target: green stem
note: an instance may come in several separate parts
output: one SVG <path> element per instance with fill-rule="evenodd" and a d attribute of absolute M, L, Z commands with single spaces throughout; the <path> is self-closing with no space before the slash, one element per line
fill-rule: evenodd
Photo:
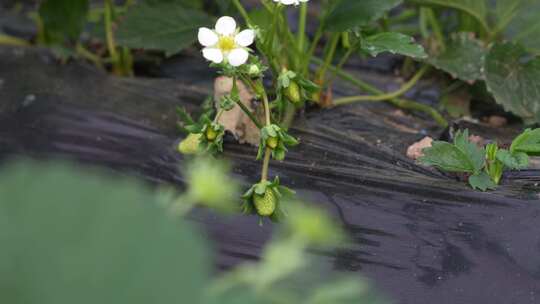
<path fill-rule="evenodd" d="M 111 0 L 105 0 L 105 17 L 104 15 L 105 22 L 106 42 L 110 57 L 112 58 L 113 64 L 117 62 L 118 58 L 118 56 L 114 39 L 113 31 L 112 26 L 112 14 L 113 4 Z"/>
<path fill-rule="evenodd" d="M 270 31 L 270 35 L 266 38 L 268 39 L 265 43 L 265 48 L 270 51 L 271 54 L 273 54 L 275 38 L 278 26 L 279 15 L 281 10 L 281 6 L 280 5 L 276 5 L 273 10 L 272 19 L 272 23 Z"/>
<path fill-rule="evenodd" d="M 262 81 L 259 80 L 258 85 L 262 94 L 264 108 L 265 114 L 265 120 L 266 126 L 270 125 L 271 124 L 270 109 L 269 104 L 269 100 L 266 92 L 263 86 Z"/>
<path fill-rule="evenodd" d="M 233 0 L 233 3 L 246 22 L 249 26 L 253 25 L 251 18 L 250 19 L 249 15 L 244 7 L 239 0 Z"/>
<path fill-rule="evenodd" d="M 251 111 L 240 101 L 241 102 L 237 103 L 241 109 L 251 120 L 257 127 L 258 129 L 262 129 L 263 126 Z M 241 80 L 251 88 L 254 93 L 257 93 L 257 89 L 253 81 L 244 75 L 241 75 Z"/>
<path fill-rule="evenodd" d="M 317 46 L 323 34 L 324 23 L 322 21 L 319 25 L 318 29 L 316 31 L 314 38 L 310 47 L 307 53 L 307 55 L 303 65 L 302 74 L 306 75 L 308 71 L 310 62 L 314 55 Z"/>
<path fill-rule="evenodd" d="M 442 127 L 448 126 L 448 123 L 441 114 L 431 107 L 420 103 L 404 99 L 398 99 L 393 99 L 386 101 L 398 107 L 411 110 L 415 110 L 423 112 L 429 115 Z M 332 66 L 328 66 L 331 71 L 335 71 L 338 76 L 354 85 L 360 89 L 369 92 L 373 94 L 384 94 L 384 92 L 369 84 L 365 82 L 342 70 L 339 70 Z M 325 63 L 320 59 L 315 57 L 311 60 L 315 63 L 321 65 Z"/>
<path fill-rule="evenodd" d="M 426 8 L 426 14 L 427 20 L 429 23 L 440 46 L 442 50 L 446 50 L 446 46 L 443 33 L 440 24 L 435 15 L 434 11 L 430 8 Z"/>
<path fill-rule="evenodd" d="M 337 70 L 341 70 L 348 60 L 352 54 L 354 52 L 355 48 L 349 48 L 345 54 L 340 60 L 338 64 L 332 72 L 332 75 L 329 80 L 328 83 L 332 83 L 337 75 L 336 72 Z"/>
<path fill-rule="evenodd" d="M 410 80 L 399 89 L 395 92 L 382 94 L 373 96 L 368 96 L 364 95 L 358 96 L 346 97 L 337 99 L 333 101 L 334 106 L 337 106 L 349 104 L 362 101 L 385 101 L 397 98 L 401 96 L 411 89 L 425 74 L 429 69 L 429 65 L 424 65 Z"/>
<path fill-rule="evenodd" d="M 421 35 L 423 39 L 428 39 L 429 37 L 428 24 L 427 19 L 427 15 L 426 8 L 422 7 L 419 8 L 420 13 L 419 18 L 419 27 Z"/>
<path fill-rule="evenodd" d="M 301 5 L 299 21 L 297 37 L 298 45 L 298 50 L 302 53 L 304 52 L 305 34 L 307 15 L 307 3 L 302 3 Z M 301 58 L 298 58 L 300 62 L 301 62 Z"/>
<path fill-rule="evenodd" d="M 261 182 L 267 181 L 268 180 L 269 162 L 270 164 L 271 149 L 267 147 L 265 151 L 265 155 L 264 156 L 262 169 L 261 174 Z"/>
<path fill-rule="evenodd" d="M 1 45 L 20 46 L 27 47 L 25 46 L 30 46 L 30 43 L 25 40 L 15 37 L 3 34 L 0 34 L 0 43 Z"/>
<path fill-rule="evenodd" d="M 271 122 L 269 103 L 268 97 L 262 83 L 263 82 L 259 80 L 258 84 L 257 84 L 262 94 L 266 122 L 266 126 L 270 126 Z M 270 160 L 270 158 L 272 150 L 268 147 L 266 147 L 265 152 L 262 169 L 261 177 L 261 181 L 267 181 L 268 179 L 268 171 Z"/>
<path fill-rule="evenodd" d="M 213 122 L 216 123 L 217 123 L 222 115 L 225 111 L 224 109 L 220 108 L 215 117 Z"/>
<path fill-rule="evenodd" d="M 340 33 L 334 33 L 331 38 L 330 45 L 327 53 L 326 54 L 324 63 L 317 74 L 317 78 L 321 80 L 323 80 L 326 72 L 330 66 L 335 55 L 335 51 L 336 51 L 340 36 Z"/>
<path fill-rule="evenodd" d="M 85 48 L 82 44 L 78 43 L 77 43 L 76 47 L 76 51 L 78 55 L 90 61 L 96 66 L 100 68 L 104 68 L 103 67 L 102 61 L 100 57 L 94 54 Z"/>
<path fill-rule="evenodd" d="M 289 56 L 293 56 L 288 58 L 292 65 L 298 61 L 297 58 L 301 57 L 302 52 L 297 48 L 298 46 L 294 36 L 290 29 L 289 23 L 287 18 L 281 14 L 279 16 L 279 24 L 281 25 L 278 29 L 278 33 L 280 33 L 280 35 L 285 35 L 283 36 L 287 38 L 287 41 L 291 47 L 290 49 L 292 54 L 289 53 Z M 300 67 L 293 66 L 292 69 L 295 70 Z"/>
<path fill-rule="evenodd" d="M 296 108 L 293 104 L 289 103 L 288 102 L 286 109 L 285 108 L 285 113 L 281 123 L 281 127 L 283 127 L 287 131 L 293 122 L 296 112 Z"/>
<path fill-rule="evenodd" d="M 261 123 L 260 123 L 249 109 L 241 102 L 241 101 L 237 103 L 238 105 L 241 109 L 250 119 L 256 126 L 259 130 L 260 129 L 263 127 Z"/>

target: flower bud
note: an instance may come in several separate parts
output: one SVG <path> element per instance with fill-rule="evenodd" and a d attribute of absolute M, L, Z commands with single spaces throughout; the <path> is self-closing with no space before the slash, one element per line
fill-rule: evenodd
<path fill-rule="evenodd" d="M 202 134 L 196 133 L 198 134 L 190 133 L 185 139 L 180 142 L 178 146 L 178 150 L 180 153 L 188 155 L 193 154 L 197 154 L 199 151 L 199 145 Z"/>
<path fill-rule="evenodd" d="M 261 216 L 271 216 L 275 212 L 277 205 L 277 198 L 275 192 L 269 187 L 267 187 L 264 195 L 260 195 L 256 194 L 253 195 L 253 200 L 257 213 Z"/>
<path fill-rule="evenodd" d="M 249 68 L 248 74 L 252 77 L 256 77 L 260 75 L 261 71 L 258 65 L 256 64 L 252 64 Z"/>
<path fill-rule="evenodd" d="M 289 86 L 285 89 L 285 95 L 288 99 L 288 100 L 294 104 L 299 104 L 302 100 L 301 93 L 299 85 L 295 82 L 291 81 Z"/>

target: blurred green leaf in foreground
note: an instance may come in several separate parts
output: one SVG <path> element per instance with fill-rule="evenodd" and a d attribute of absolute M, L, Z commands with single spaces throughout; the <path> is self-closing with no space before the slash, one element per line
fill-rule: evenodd
<path fill-rule="evenodd" d="M 379 303 L 363 281 L 325 269 L 321 263 L 313 264 L 312 259 L 306 252 L 308 245 L 331 246 L 343 236 L 327 215 L 298 204 L 291 208 L 290 219 L 263 252 L 261 262 L 245 264 L 211 279 L 210 274 L 212 263 L 203 235 L 182 218 L 176 217 L 160 204 L 156 195 L 140 182 L 92 170 L 86 171 L 64 164 L 46 164 L 26 161 L 14 163 L 0 170 L 0 299 L 0 303 L 21 304 L 81 304 L 112 303 L 116 304 L 227 303 L 243 304 L 280 303 L 286 304 L 351 303 Z"/>

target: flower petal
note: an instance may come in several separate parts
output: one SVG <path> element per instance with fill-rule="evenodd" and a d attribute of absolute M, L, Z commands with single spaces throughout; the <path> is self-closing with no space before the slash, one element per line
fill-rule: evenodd
<path fill-rule="evenodd" d="M 223 62 L 224 58 L 223 54 L 220 49 L 214 48 L 205 48 L 202 50 L 203 56 L 204 58 L 215 63 L 219 63 Z"/>
<path fill-rule="evenodd" d="M 204 27 L 200 27 L 202 28 L 199 28 L 198 37 L 199 42 L 201 45 L 206 47 L 216 45 L 219 39 L 219 38 L 217 34 L 212 30 L 208 28 Z"/>
<path fill-rule="evenodd" d="M 232 35 L 236 30 L 236 23 L 234 19 L 233 18 L 228 16 L 224 16 L 224 17 L 219 18 L 216 24 L 215 28 L 217 33 L 223 35 L 227 35 L 225 36 Z"/>
<path fill-rule="evenodd" d="M 228 60 L 229 64 L 235 67 L 239 66 L 247 62 L 249 55 L 248 51 L 246 49 L 240 48 L 236 48 L 231 51 L 228 56 Z"/>
<path fill-rule="evenodd" d="M 246 47 L 252 44 L 255 38 L 255 31 L 253 30 L 247 29 L 249 30 L 244 30 L 237 34 L 235 38 L 235 43 L 243 47 Z"/>

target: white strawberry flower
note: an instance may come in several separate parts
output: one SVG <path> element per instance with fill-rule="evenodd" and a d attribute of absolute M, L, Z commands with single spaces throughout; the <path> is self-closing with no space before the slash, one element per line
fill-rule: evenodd
<path fill-rule="evenodd" d="M 292 5 L 290 4 L 298 5 L 302 2 L 307 2 L 310 0 L 272 0 L 275 2 L 282 3 L 280 4 L 287 5 Z"/>
<path fill-rule="evenodd" d="M 218 19 L 214 30 L 204 27 L 200 28 L 198 34 L 198 39 L 200 44 L 205 47 L 202 51 L 203 57 L 210 61 L 218 64 L 224 62 L 236 67 L 246 63 L 249 57 L 249 51 L 247 47 L 253 43 L 255 38 L 255 31 L 250 29 L 241 31 L 238 31 L 236 21 L 231 17 L 225 16 Z"/>

